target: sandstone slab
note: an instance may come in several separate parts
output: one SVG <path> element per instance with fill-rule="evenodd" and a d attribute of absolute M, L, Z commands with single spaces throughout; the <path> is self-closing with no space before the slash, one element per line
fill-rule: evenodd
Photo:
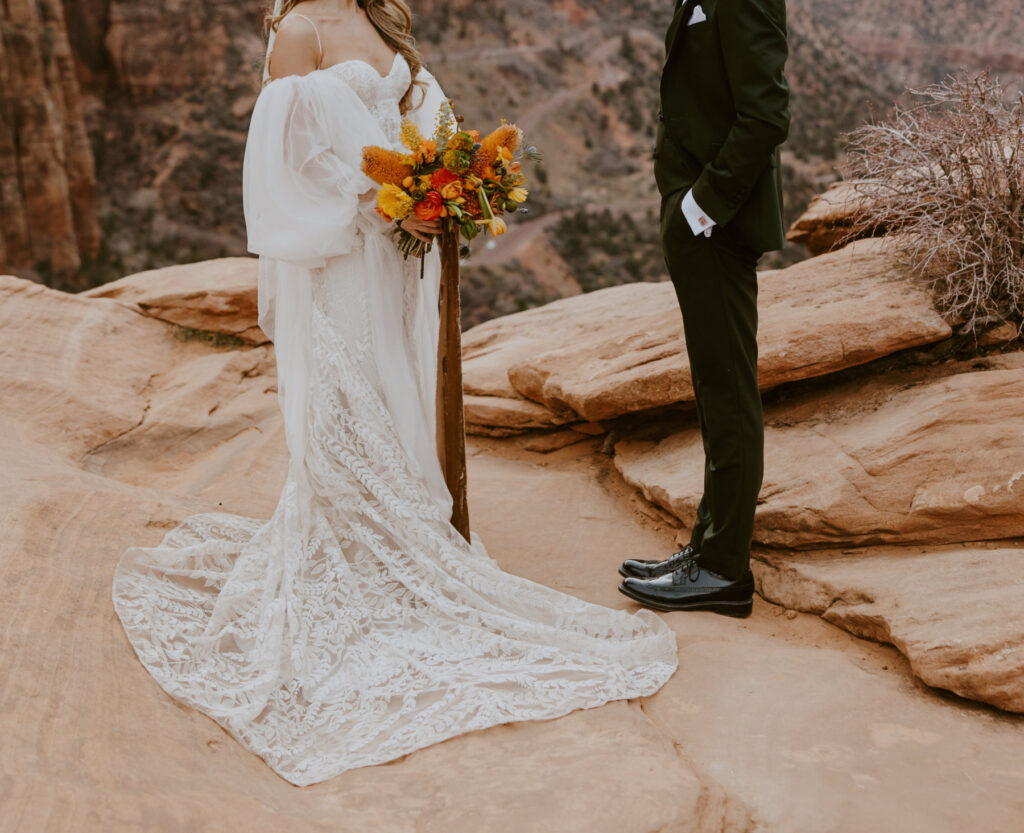
<path fill-rule="evenodd" d="M 173 327 L 112 300 L 59 292 L 16 278 L 0 278 L 0 364 L 4 369 L 0 419 L 17 426 L 26 439 L 40 443 L 81 469 L 137 485 L 171 490 L 181 494 L 200 495 L 232 483 L 226 507 L 238 505 L 240 491 L 268 511 L 273 508 L 280 485 L 284 451 L 276 392 L 276 370 L 269 346 L 226 350 L 176 338 Z"/>
<path fill-rule="evenodd" d="M 1014 831 L 1024 814 L 1024 717 L 947 697 L 919 682 L 893 647 L 854 637 L 812 615 L 783 610 L 755 598 L 754 615 L 741 621 L 706 613 L 663 614 L 678 635 L 680 670 L 655 696 L 640 701 L 639 708 L 696 768 L 749 810 L 751 832 L 816 833 Z M 637 495 L 615 476 L 597 441 L 523 459 L 512 456 L 510 442 L 473 439 L 470 443 L 470 488 L 475 527 L 504 568 L 606 605 L 631 605 L 616 590 L 617 568 L 624 554 L 650 558 L 671 551 L 675 528 L 641 513 Z M 935 634 L 954 634 L 967 602 L 936 628 Z M 952 575 L 946 598 L 957 591 Z M 914 572 L 908 571 L 907 589 L 912 588 Z"/>
<path fill-rule="evenodd" d="M 464 410 L 467 433 L 488 436 L 507 436 L 524 433 L 534 429 L 549 429 L 571 421 L 564 417 L 559 417 L 543 406 L 517 395 L 507 396 L 485 395 L 466 393 L 464 397 Z"/>
<path fill-rule="evenodd" d="M 467 428 L 471 433 L 493 433 L 485 428 L 511 429 L 518 432 L 532 428 L 548 428 L 579 419 L 570 409 L 554 412 L 542 404 L 525 398 L 510 382 L 508 371 L 510 366 L 544 352 L 566 346 L 588 334 L 600 316 L 606 314 L 606 298 L 600 293 L 589 293 L 559 300 L 527 311 L 492 319 L 465 332 L 462 338 L 463 374 Z M 607 292 L 624 289 L 617 287 Z"/>
<path fill-rule="evenodd" d="M 22 424 L 27 432 L 74 456 L 84 454 L 139 424 L 145 411 L 144 392 L 155 372 L 195 354 L 199 348 L 174 338 L 169 327 L 108 300 L 91 299 L 52 290 L 41 285 L 12 277 L 0 277 L 0 364 L 4 369 L 0 410 Z"/>
<path fill-rule="evenodd" d="M 984 707 L 950 702 L 905 677 L 898 654 L 885 648 L 830 639 L 826 633 L 812 630 L 802 615 L 792 621 L 760 611 L 760 622 L 728 633 L 717 622 L 692 621 L 693 614 L 680 614 L 680 669 L 671 682 L 643 705 L 644 709 L 702 770 L 750 807 L 756 830 L 796 833 L 861 833 L 868 831 L 919 833 L 1016 830 L 1024 813 L 1024 771 L 1016 754 L 1024 735 L 1024 724 L 1018 716 L 997 714 Z"/>
<path fill-rule="evenodd" d="M 526 450 L 541 453 L 548 453 L 588 439 L 588 435 L 571 429 L 564 429 L 541 433 L 534 433 L 521 441 L 520 447 Z"/>
<path fill-rule="evenodd" d="M 447 741 L 390 765 L 358 770 L 302 791 L 286 783 L 206 717 L 175 702 L 160 689 L 138 663 L 109 603 L 111 570 L 122 549 L 129 544 L 155 544 L 166 529 L 186 514 L 215 508 L 216 503 L 138 487 L 79 471 L 34 443 L 14 442 L 6 431 L 0 445 L 6 476 L 0 488 L 5 557 L 0 565 L 0 591 L 7 686 L 0 723 L 4 733 L 4 816 L 18 819 L 23 830 L 47 829 L 58 818 L 61 830 L 154 831 L 227 829 L 244 817 L 247 828 L 271 833 L 300 821 L 304 830 L 420 831 L 557 829 L 617 833 L 665 828 L 693 832 L 747 829 L 744 808 L 711 781 L 703 780 L 640 711 L 621 702 L 554 721 L 505 726 Z M 621 780 L 637 781 L 629 803 L 619 800 Z M 219 497 L 238 501 L 225 484 Z"/>
<path fill-rule="evenodd" d="M 565 420 L 603 420 L 634 412 L 693 401 L 693 392 L 677 301 L 671 283 L 638 284 L 609 288 L 498 319 L 471 329 L 464 338 L 466 393 L 496 396 L 520 396 L 538 403 Z M 928 291 L 905 274 L 879 240 L 862 240 L 836 252 L 805 261 L 784 269 L 760 274 L 759 375 L 763 388 L 838 371 L 900 350 L 944 339 L 952 332 L 933 307 Z"/>
<path fill-rule="evenodd" d="M 830 251 L 851 232 L 858 210 L 863 206 L 863 199 L 852 182 L 843 181 L 832 184 L 826 191 L 812 199 L 806 210 L 792 225 L 787 234 L 787 241 L 803 244 L 812 254 L 817 255 Z"/>
<path fill-rule="evenodd" d="M 808 614 L 789 620 L 759 599 L 751 619 L 739 622 L 708 614 L 669 614 L 683 654 L 680 670 L 656 698 L 616 703 L 553 720 L 511 724 L 451 739 L 384 766 L 356 770 L 302 790 L 282 780 L 204 715 L 167 697 L 138 662 L 110 604 L 111 569 L 126 545 L 153 543 L 187 514 L 221 507 L 265 518 L 284 474 L 284 440 L 274 408 L 268 349 L 180 341 L 170 326 L 110 300 L 70 296 L 13 279 L 0 283 L 0 453 L 5 475 L 0 481 L 0 629 L 6 673 L 0 715 L 3 816 L 26 830 L 113 831 L 231 830 L 371 830 L 383 833 L 558 830 L 570 833 L 749 833 L 772 830 L 845 833 L 890 829 L 944 833 L 969 829 L 1012 830 L 1022 807 L 1024 723 L 1011 716 L 948 703 L 904 673 L 895 649 L 859 640 Z M 615 591 L 615 568 L 623 556 L 667 553 L 677 529 L 619 479 L 595 437 L 540 455 L 497 440 L 472 439 L 468 446 L 473 525 L 502 567 L 595 602 L 626 608 L 631 603 Z M 272 461 L 265 469 L 252 463 L 256 455 Z"/>
<path fill-rule="evenodd" d="M 766 414 L 765 475 L 755 522 L 754 541 L 764 545 L 787 548 L 857 544 L 978 541 L 1024 536 L 1024 381 L 1024 367 L 962 373 L 906 386 L 888 386 L 870 396 L 851 385 L 841 405 L 826 411 L 775 409 Z M 690 523 L 703 489 L 703 452 L 698 431 L 694 426 L 659 440 L 625 440 L 617 444 L 615 462 L 622 475 L 649 499 Z"/>
<path fill-rule="evenodd" d="M 286 471 L 286 452 L 268 349 L 180 341 L 171 326 L 109 299 L 66 295 L 13 277 L 0 283 L 0 453 L 5 475 L 0 481 L 0 626 L 6 683 L 0 715 L 3 816 L 25 830 L 130 831 L 228 830 L 242 824 L 253 831 L 366 829 L 386 833 L 549 830 L 607 833 L 668 829 L 690 833 L 749 830 L 747 808 L 692 766 L 636 705 L 618 702 L 555 720 L 512 724 L 452 739 L 385 766 L 357 770 L 303 790 L 284 782 L 208 717 L 169 698 L 138 662 L 110 603 L 112 569 L 126 546 L 156 544 L 167 530 L 190 513 L 219 509 L 268 518 Z M 620 799 L 623 782 L 634 784 L 629 802 Z"/>
<path fill-rule="evenodd" d="M 184 327 L 236 337 L 249 344 L 263 344 L 269 341 L 257 324 L 257 277 L 258 259 L 249 257 L 230 257 L 195 263 L 178 265 L 137 273 L 81 293 L 88 297 L 110 298 L 131 306 L 154 318 Z"/>
<path fill-rule="evenodd" d="M 1024 712 L 1024 548 L 966 546 L 874 551 L 850 550 L 804 554 L 759 553 L 755 571 L 761 595 L 790 608 L 813 612 L 861 637 L 894 644 L 908 659 L 913 673 L 928 684 L 1014 712 Z"/>

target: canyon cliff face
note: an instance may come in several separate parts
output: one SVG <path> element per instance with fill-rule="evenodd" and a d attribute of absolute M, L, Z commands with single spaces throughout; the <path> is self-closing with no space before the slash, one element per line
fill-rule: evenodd
<path fill-rule="evenodd" d="M 484 126 L 503 116 L 518 121 L 547 158 L 531 175 L 531 218 L 489 248 L 479 247 L 464 275 L 463 308 L 467 325 L 580 292 L 624 282 L 665 278 L 654 219 L 658 207 L 650 161 L 665 30 L 673 8 L 668 0 L 521 0 L 512 7 L 466 0 L 412 0 L 416 34 L 428 66 L 435 71 L 469 123 Z M 76 112 L 82 110 L 96 159 L 98 211 L 104 231 L 104 252 L 69 288 L 82 288 L 146 269 L 246 252 L 241 204 L 241 161 L 263 56 L 262 0 L 151 3 L 147 0 L 63 0 L 68 35 L 61 34 L 59 0 L 12 0 L 3 13 L 5 34 L 23 17 L 37 30 L 55 31 L 45 50 L 36 42 L 40 78 L 66 79 L 59 84 L 38 81 L 33 104 L 64 132 L 50 146 L 82 147 Z M 786 69 L 793 89 L 793 127 L 782 158 L 788 220 L 796 219 L 814 195 L 837 178 L 838 135 L 869 116 L 869 102 L 883 110 L 904 85 L 930 83 L 953 69 L 992 66 L 1011 90 L 1019 85 L 1018 45 L 1024 35 L 1018 0 L 979 0 L 968 7 L 949 0 L 916 0 L 911 15 L 902 1 L 876 0 L 855 6 L 832 0 L 789 0 L 790 58 Z M 44 181 L 48 217 L 44 229 L 65 248 L 26 256 L 24 262 L 70 263 L 97 244 L 95 223 L 84 233 L 83 182 L 90 179 L 79 161 L 66 176 L 67 209 L 46 167 L 35 163 L 29 174 Z M 29 220 L 6 205 L 12 191 L 24 197 L 9 135 L 0 138 L 0 177 L 3 182 L 6 249 L 27 251 Z M 783 253 L 766 256 L 761 266 L 783 266 L 807 255 L 795 242 Z M 81 108 L 54 91 L 74 84 L 74 73 L 83 91 Z M 5 101 L 2 133 L 10 133 L 12 105 Z M 590 223 L 579 222 L 579 208 L 599 211 Z M 1 63 L 15 73 L 10 44 Z M 4 77 L 5 98 L 18 86 Z M 68 71 L 69 41 L 76 73 Z M 9 269 L 22 263 L 6 255 Z"/>
<path fill-rule="evenodd" d="M 213 74 L 223 61 L 225 49 L 231 41 L 223 20 L 211 19 L 204 5 L 178 1 L 162 4 L 111 2 L 105 42 L 117 86 L 135 100 L 162 98 L 192 89 Z"/>
<path fill-rule="evenodd" d="M 0 8 L 0 213 L 0 267 L 23 275 L 65 275 L 77 273 L 84 259 L 96 257 L 100 246 L 100 230 L 96 211 L 94 162 L 82 114 L 74 61 L 59 0 L 8 0 Z"/>
<path fill-rule="evenodd" d="M 1023 27 L 1020 0 L 863 0 L 856 4 L 833 0 L 815 0 L 816 16 L 842 24 L 844 36 L 848 43 L 867 58 L 915 83 L 928 74 L 943 73 L 962 66 L 977 69 L 988 68 L 1000 75 L 1007 86 L 1020 86 L 1024 69 L 1024 55 L 1020 47 Z"/>
<path fill-rule="evenodd" d="M 415 31 L 425 58 L 469 122 L 484 127 L 502 117 L 517 120 L 546 155 L 543 167 L 531 173 L 531 215 L 539 225 L 517 222 L 514 233 L 477 253 L 466 272 L 463 304 L 466 324 L 625 280 L 664 278 L 654 219 L 657 202 L 651 170 L 658 80 L 671 5 L 660 0 L 632 0 L 625 4 L 598 0 L 526 0 L 514 10 L 462 0 L 415 0 Z M 264 2 L 186 4 L 180 0 L 159 4 L 121 0 L 63 0 L 99 176 L 99 212 L 104 229 L 104 255 L 74 289 L 149 268 L 245 252 L 244 220 L 241 209 L 241 160 L 263 54 L 261 23 Z M 794 27 L 794 88 L 807 90 L 794 137 L 787 185 L 795 212 L 833 173 L 819 148 L 831 155 L 836 128 L 853 125 L 861 115 L 863 98 L 885 101 L 891 87 L 874 83 L 866 66 L 844 76 L 856 57 L 811 21 L 797 15 Z M 845 80 L 841 107 L 834 96 L 823 116 L 811 114 L 822 75 Z M 602 215 L 590 224 L 580 224 L 574 212 L 580 207 L 601 209 Z M 787 257 L 797 259 L 803 251 L 795 245 Z"/>

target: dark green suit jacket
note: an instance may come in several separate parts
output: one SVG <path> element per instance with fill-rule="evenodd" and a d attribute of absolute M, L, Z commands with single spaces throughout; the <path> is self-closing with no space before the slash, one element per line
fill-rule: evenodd
<path fill-rule="evenodd" d="M 785 0 L 677 0 L 676 12 L 666 40 L 666 56 L 661 85 L 661 105 L 655 154 L 655 175 L 660 192 L 664 195 L 692 187 L 695 201 L 718 225 L 729 229 L 728 234 L 760 253 L 782 248 L 784 241 L 779 146 L 787 138 L 789 127 L 789 87 L 783 71 L 788 54 Z M 687 25 L 696 6 L 700 6 L 707 20 Z"/>

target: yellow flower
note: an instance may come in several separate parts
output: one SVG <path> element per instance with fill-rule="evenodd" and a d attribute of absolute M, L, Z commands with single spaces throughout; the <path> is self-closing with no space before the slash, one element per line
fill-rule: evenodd
<path fill-rule="evenodd" d="M 457 180 L 446 185 L 441 188 L 441 195 L 446 200 L 455 200 L 461 196 L 463 192 L 462 180 Z"/>
<path fill-rule="evenodd" d="M 397 220 L 402 220 L 409 216 L 413 209 L 414 204 L 413 199 L 398 186 L 391 184 L 385 184 L 378 192 L 378 207 L 387 215 Z"/>
<path fill-rule="evenodd" d="M 507 232 L 508 230 L 507 224 L 499 217 L 494 217 L 488 224 L 490 232 L 493 237 L 496 237 Z"/>
<path fill-rule="evenodd" d="M 420 150 L 421 146 L 424 142 L 424 138 L 416 125 L 410 119 L 403 119 L 401 126 L 401 141 L 410 152 L 415 153 Z"/>
<path fill-rule="evenodd" d="M 405 162 L 405 157 L 388 149 L 372 146 L 363 148 L 362 171 L 380 185 L 400 183 L 412 173 L 412 166 Z"/>
<path fill-rule="evenodd" d="M 508 195 L 510 199 L 517 203 L 525 203 L 528 197 L 528 189 L 521 187 L 515 187 L 509 191 Z"/>

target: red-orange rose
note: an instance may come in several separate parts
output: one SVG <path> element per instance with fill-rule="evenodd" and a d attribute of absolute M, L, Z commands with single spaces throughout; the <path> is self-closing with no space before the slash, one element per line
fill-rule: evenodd
<path fill-rule="evenodd" d="M 426 198 L 415 205 L 415 213 L 418 218 L 425 221 L 433 220 L 440 217 L 443 203 L 442 195 L 438 191 L 432 190 L 427 193 Z"/>
<path fill-rule="evenodd" d="M 432 174 L 431 179 L 431 186 L 440 192 L 445 186 L 460 180 L 460 177 L 445 168 L 441 168 Z"/>

